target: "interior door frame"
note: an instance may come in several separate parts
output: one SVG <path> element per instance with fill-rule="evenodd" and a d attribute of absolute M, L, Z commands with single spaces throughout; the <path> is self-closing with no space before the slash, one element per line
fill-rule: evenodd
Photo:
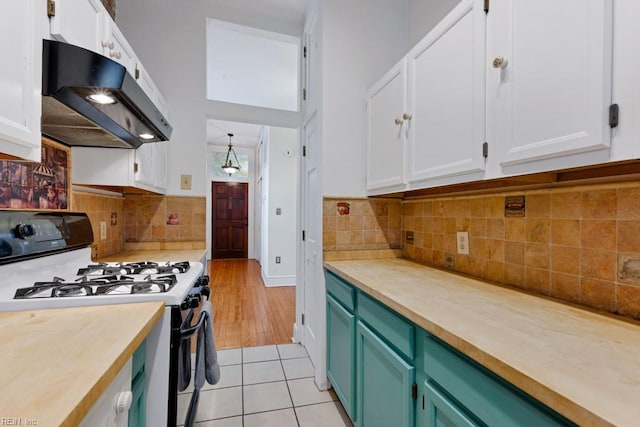
<path fill-rule="evenodd" d="M 249 176 L 246 178 L 228 177 L 212 177 L 210 173 L 211 164 L 207 164 L 207 175 L 206 210 L 206 225 L 205 236 L 207 252 L 207 259 L 212 259 L 212 252 L 213 242 L 211 241 L 212 233 L 211 227 L 213 214 L 211 210 L 212 202 L 212 192 L 213 182 L 244 182 L 248 183 L 248 199 L 250 204 L 248 214 L 248 259 L 255 259 L 255 210 L 251 207 L 256 203 L 255 194 L 255 150 L 242 147 L 233 147 L 236 153 L 248 154 L 249 158 Z M 226 152 L 227 146 L 208 144 L 207 149 L 207 159 L 211 159 L 213 152 Z"/>

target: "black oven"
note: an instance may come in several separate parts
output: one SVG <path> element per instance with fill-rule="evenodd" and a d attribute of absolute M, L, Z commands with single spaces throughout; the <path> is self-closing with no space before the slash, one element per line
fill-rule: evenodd
<path fill-rule="evenodd" d="M 178 393 L 190 384 L 191 370 L 191 340 L 197 336 L 204 323 L 204 313 L 200 313 L 196 319 L 196 311 L 202 304 L 202 298 L 210 298 L 209 277 L 205 275 L 198 279 L 191 292 L 180 306 L 171 306 L 171 323 L 170 362 L 168 416 L 167 427 L 174 427 L 179 423 L 187 427 L 193 426 L 197 410 L 200 390 L 194 386 L 190 396 L 190 404 L 184 420 L 178 420 Z"/>

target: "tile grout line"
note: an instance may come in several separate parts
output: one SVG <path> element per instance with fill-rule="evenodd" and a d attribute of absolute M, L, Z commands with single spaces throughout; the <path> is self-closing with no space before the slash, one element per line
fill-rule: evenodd
<path fill-rule="evenodd" d="M 292 404 L 292 408 L 296 422 L 296 424 L 300 427 L 300 423 L 298 417 L 295 404 L 293 400 L 293 399 L 289 385 L 289 382 L 285 371 L 283 362 L 280 353 L 280 349 L 276 346 L 277 351 L 280 358 L 280 362 L 283 372 L 285 378 L 285 382 L 290 399 Z"/>

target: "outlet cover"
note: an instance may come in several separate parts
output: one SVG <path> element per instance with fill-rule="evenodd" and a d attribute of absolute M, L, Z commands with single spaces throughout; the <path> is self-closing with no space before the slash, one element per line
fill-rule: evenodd
<path fill-rule="evenodd" d="M 184 190 L 191 190 L 192 175 L 188 174 L 184 174 L 182 175 L 181 176 L 181 189 Z"/>
<path fill-rule="evenodd" d="M 464 231 L 465 232 L 457 232 L 456 241 L 457 239 L 457 253 L 460 254 L 464 254 L 468 255 L 469 253 L 469 239 L 468 232 Z"/>
<path fill-rule="evenodd" d="M 107 226 L 106 221 L 100 221 L 100 239 L 102 240 L 106 240 L 107 238 Z"/>
<path fill-rule="evenodd" d="M 280 256 L 276 256 L 275 258 L 275 262 L 276 264 L 280 264 L 281 262 L 281 258 Z"/>

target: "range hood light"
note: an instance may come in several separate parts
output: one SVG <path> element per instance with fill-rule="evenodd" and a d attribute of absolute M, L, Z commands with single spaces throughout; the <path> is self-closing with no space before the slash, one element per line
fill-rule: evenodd
<path fill-rule="evenodd" d="M 139 135 L 140 138 L 146 140 L 151 140 L 155 138 L 155 135 L 147 133 L 144 133 Z"/>
<path fill-rule="evenodd" d="M 113 104 L 117 101 L 114 98 L 109 95 L 105 93 L 97 93 L 88 96 L 88 99 L 93 102 L 99 104 Z"/>

